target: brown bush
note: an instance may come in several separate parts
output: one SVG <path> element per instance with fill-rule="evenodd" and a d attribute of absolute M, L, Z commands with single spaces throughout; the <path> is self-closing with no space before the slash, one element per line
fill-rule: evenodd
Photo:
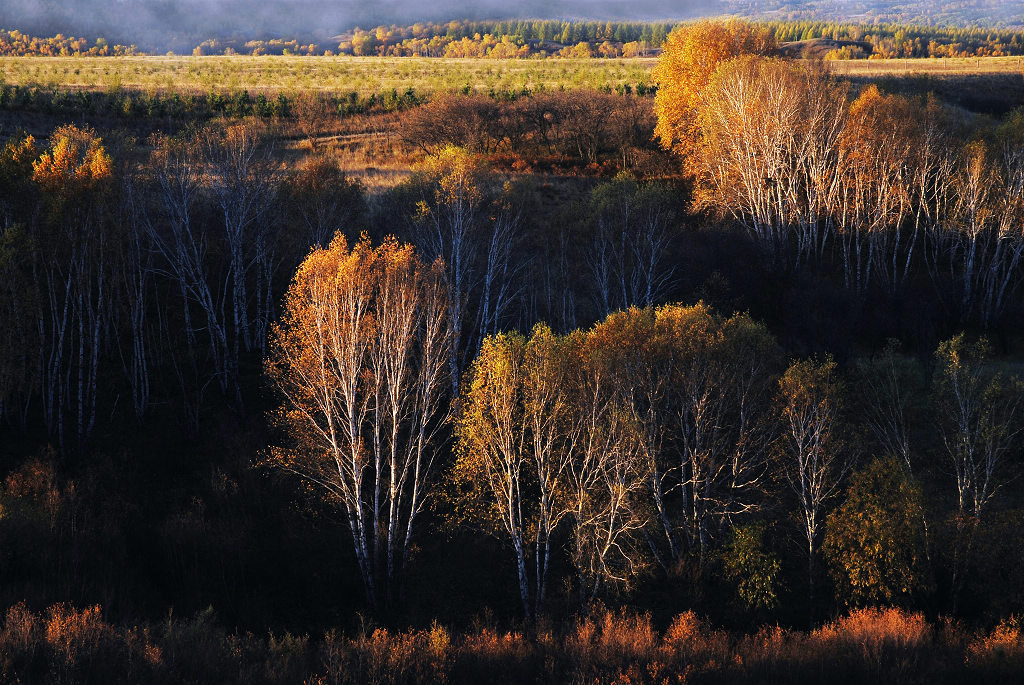
<path fill-rule="evenodd" d="M 484 680 L 501 683 L 523 682 L 533 669 L 537 656 L 535 645 L 520 632 L 515 631 L 503 633 L 484 627 L 477 632 L 465 636 L 457 652 L 454 682 L 472 682 Z"/>
<path fill-rule="evenodd" d="M 820 664 L 828 664 L 836 670 L 837 675 L 849 677 L 853 674 L 864 679 L 895 678 L 900 682 L 923 682 L 924 675 L 940 661 L 935 653 L 934 629 L 921 614 L 908 612 L 897 608 L 874 608 L 855 611 L 814 632 L 807 646 Z"/>
<path fill-rule="evenodd" d="M 0 629 L 0 678 L 5 682 L 27 679 L 25 675 L 31 673 L 36 664 L 43 641 L 44 624 L 25 605 L 23 601 L 7 609 L 2 631 Z"/>
<path fill-rule="evenodd" d="M 613 675 L 616 679 L 641 680 L 647 664 L 653 661 L 658 640 L 648 614 L 615 613 L 604 609 L 593 617 L 587 617 L 579 622 L 575 631 L 566 636 L 563 648 L 570 667 L 573 681 L 590 682 Z"/>
<path fill-rule="evenodd" d="M 1024 673 L 1024 627 L 1020 618 L 1012 617 L 1001 622 L 987 635 L 981 636 L 972 641 L 967 648 L 967 663 L 986 673 L 991 677 L 1001 676 L 1006 677 Z"/>
<path fill-rule="evenodd" d="M 973 676 L 983 682 L 1017 682 L 1024 669 L 1024 628 L 1016 618 L 1005 621 L 988 633 L 972 635 L 951 621 L 932 626 L 921 615 L 895 609 L 861 609 L 809 633 L 768 626 L 747 637 L 712 628 L 691 611 L 678 615 L 662 635 L 654 629 L 649 615 L 602 609 L 580 619 L 562 633 L 542 621 L 528 632 L 478 625 L 456 637 L 436 622 L 426 630 L 390 631 L 384 628 L 367 629 L 350 638 L 332 630 L 317 645 L 306 636 L 225 634 L 208 610 L 184 621 L 168 620 L 161 630 L 119 627 L 105 621 L 98 605 L 80 609 L 61 603 L 36 614 L 21 603 L 8 608 L 0 633 L 0 682 L 189 683 L 308 683 L 312 685 L 446 683 L 761 683 L 962 682 Z"/>
<path fill-rule="evenodd" d="M 404 114 L 399 126 L 403 140 L 430 154 L 447 145 L 455 145 L 483 154 L 501 153 L 522 157 L 557 154 L 595 164 L 603 157 L 614 157 L 622 167 L 634 167 L 643 157 L 643 151 L 650 148 L 655 119 L 650 100 L 585 90 L 581 91 L 540 93 L 506 102 L 497 102 L 486 96 L 445 95 Z"/>
<path fill-rule="evenodd" d="M 408 143 L 431 154 L 447 145 L 454 145 L 482 153 L 489 153 L 496 150 L 500 141 L 495 130 L 495 124 L 501 113 L 498 104 L 485 96 L 467 96 L 443 95 L 422 106 L 409 111 L 400 124 L 401 137 Z"/>
<path fill-rule="evenodd" d="M 721 669 L 729 665 L 733 652 L 730 646 L 728 634 L 723 631 L 713 630 L 692 611 L 688 611 L 676 616 L 665 633 L 659 651 L 661 660 L 672 672 L 679 673 L 691 668 L 707 672 Z"/>

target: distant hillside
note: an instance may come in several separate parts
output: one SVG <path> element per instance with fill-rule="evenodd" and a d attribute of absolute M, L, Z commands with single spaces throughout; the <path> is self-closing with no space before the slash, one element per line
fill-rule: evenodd
<path fill-rule="evenodd" d="M 836 40 L 829 38 L 817 38 L 805 40 L 787 42 L 779 45 L 779 55 L 788 58 L 821 59 L 832 57 L 850 59 L 870 56 L 872 52 L 872 44 L 866 41 Z"/>
<path fill-rule="evenodd" d="M 413 3 L 406 0 L 80 0 L 3 0 L 0 4 L 0 27 L 40 36 L 68 35 L 104 38 L 113 44 L 135 45 L 148 52 L 188 52 L 207 39 L 244 44 L 249 41 L 293 40 L 304 47 L 314 43 L 331 50 L 330 38 L 355 30 L 457 20 L 482 21 L 534 20 L 662 23 L 725 15 L 764 20 L 813 21 L 871 26 L 888 23 L 948 27 L 1024 28 L 1024 0 L 630 0 L 520 0 L 514 3 L 497 0 L 439 0 L 428 3 Z M 579 42 L 554 40 L 565 45 Z"/>
<path fill-rule="evenodd" d="M 1024 26 L 1024 3 L 1020 0 L 724 0 L 730 14 L 754 19 L 809 20 L 866 24 L 891 23 L 914 24 L 938 27 L 970 27 L 1019 28 Z"/>

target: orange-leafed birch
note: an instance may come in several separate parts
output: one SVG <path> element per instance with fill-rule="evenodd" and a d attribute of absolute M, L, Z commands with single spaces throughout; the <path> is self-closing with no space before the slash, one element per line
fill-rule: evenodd
<path fill-rule="evenodd" d="M 415 522 L 429 494 L 436 451 L 448 417 L 449 315 L 440 264 L 425 265 L 410 247 L 389 238 L 376 248 L 365 237 L 351 248 L 340 234 L 327 249 L 315 249 L 299 268 L 287 293 L 282 321 L 272 327 L 266 372 L 285 400 L 277 416 L 290 441 L 270 451 L 270 462 L 302 477 L 339 506 L 347 518 L 368 600 L 372 606 L 394 602 L 400 576 L 409 561 Z"/>
<path fill-rule="evenodd" d="M 697 117 L 702 97 L 716 69 L 724 62 L 744 54 L 768 55 L 775 49 L 775 40 L 768 29 L 741 21 L 704 20 L 678 27 L 669 34 L 658 62 L 653 71 L 653 78 L 658 87 L 655 103 L 657 122 L 655 133 L 663 147 L 684 156 L 690 153 L 699 136 Z"/>

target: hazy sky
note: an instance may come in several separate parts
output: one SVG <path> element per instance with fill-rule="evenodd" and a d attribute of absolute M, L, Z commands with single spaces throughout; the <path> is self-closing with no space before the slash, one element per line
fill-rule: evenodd
<path fill-rule="evenodd" d="M 383 24 L 409 24 L 419 21 L 470 18 L 476 19 L 531 18 L 646 19 L 686 18 L 720 11 L 720 0 L 521 0 L 514 2 L 498 0 L 254 0 L 0 0 L 0 28 L 13 28 L 39 35 L 61 33 L 90 37 L 101 35 L 113 41 L 133 41 L 143 46 L 192 46 L 201 38 L 238 34 L 250 37 L 265 34 L 286 37 L 310 36 L 323 39 L 358 25 L 365 28 Z"/>

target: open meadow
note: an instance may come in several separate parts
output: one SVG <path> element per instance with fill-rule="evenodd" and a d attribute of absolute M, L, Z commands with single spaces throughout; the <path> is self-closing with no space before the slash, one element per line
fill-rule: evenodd
<path fill-rule="evenodd" d="M 48 87 L 156 91 L 207 90 L 221 88 L 232 91 L 286 92 L 307 91 L 356 92 L 361 95 L 412 88 L 419 93 L 458 91 L 467 88 L 480 92 L 530 89 L 597 88 L 649 82 L 655 59 L 475 59 L 367 57 L 229 56 L 189 57 L 178 56 L 104 57 L 0 57 L 0 85 L 38 85 Z"/>
<path fill-rule="evenodd" d="M 907 59 L 878 59 L 832 60 L 828 62 L 833 73 L 846 76 L 893 76 L 909 74 L 939 76 L 948 75 L 1015 74 L 1020 75 L 1024 66 L 1024 58 L 1017 56 L 1000 57 L 929 58 Z"/>
<path fill-rule="evenodd" d="M 85 113 L 114 111 L 137 119 L 140 106 L 145 119 L 166 116 L 159 101 L 167 97 L 216 98 L 223 96 L 259 97 L 262 103 L 316 92 L 361 111 L 367 107 L 404 108 L 440 93 L 473 93 L 500 97 L 512 93 L 586 89 L 649 94 L 655 58 L 609 59 L 464 59 L 408 57 L 206 56 L 130 56 L 126 57 L 0 57 L 0 109 L 42 112 L 67 110 Z M 1024 57 L 974 57 L 872 60 L 827 60 L 831 72 L 858 85 L 877 83 L 886 91 L 917 95 L 933 93 L 946 102 L 972 112 L 1001 115 L 1024 104 Z M 224 104 L 184 105 L 192 117 L 207 109 L 231 116 L 250 113 L 248 104 L 234 114 L 227 100 Z M 272 106 L 256 106 L 262 114 L 279 114 Z"/>
<path fill-rule="evenodd" d="M 0 57 L 0 85 L 33 85 L 51 88 L 79 88 L 93 90 L 121 89 L 157 92 L 222 89 L 231 91 L 286 92 L 311 91 L 356 92 L 364 96 L 394 89 L 403 91 L 410 87 L 419 93 L 452 92 L 468 88 L 478 92 L 518 90 L 596 88 L 649 83 L 656 58 L 608 59 L 462 59 L 405 57 L 208 56 L 133 56 L 125 57 Z M 865 78 L 927 76 L 939 79 L 970 76 L 1020 76 L 1024 67 L 1024 57 L 974 57 L 876 60 L 832 60 L 827 63 L 836 75 Z"/>

